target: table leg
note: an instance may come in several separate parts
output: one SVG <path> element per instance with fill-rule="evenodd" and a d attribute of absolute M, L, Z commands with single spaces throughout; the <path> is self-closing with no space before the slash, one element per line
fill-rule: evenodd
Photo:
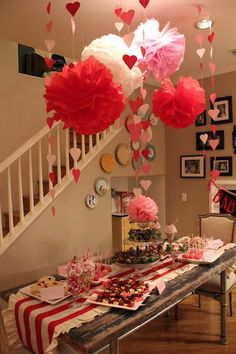
<path fill-rule="evenodd" d="M 118 339 L 114 339 L 110 341 L 109 352 L 109 354 L 119 354 L 119 346 Z"/>
<path fill-rule="evenodd" d="M 220 299 L 221 313 L 220 311 L 221 319 L 221 324 L 220 339 L 220 343 L 222 344 L 226 344 L 228 343 L 227 334 L 227 326 L 226 322 L 227 310 L 226 291 L 226 271 L 223 271 L 220 276 L 221 276 L 221 294 Z"/>

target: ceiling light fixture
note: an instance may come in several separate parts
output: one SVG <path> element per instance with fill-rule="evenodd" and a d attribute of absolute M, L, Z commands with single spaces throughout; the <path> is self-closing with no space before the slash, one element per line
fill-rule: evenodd
<path fill-rule="evenodd" d="M 212 27 L 214 24 L 213 20 L 209 19 L 204 18 L 206 19 L 201 19 L 197 21 L 194 23 L 194 27 L 198 28 L 196 29 L 204 30 Z"/>

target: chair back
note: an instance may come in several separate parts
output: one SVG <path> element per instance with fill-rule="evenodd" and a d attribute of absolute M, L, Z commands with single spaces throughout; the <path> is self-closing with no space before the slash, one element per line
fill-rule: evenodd
<path fill-rule="evenodd" d="M 225 243 L 235 242 L 236 240 L 236 218 L 235 218 L 228 214 L 210 213 L 202 215 L 198 215 L 198 219 L 199 235 L 202 236 L 208 237 L 212 237 L 215 239 L 219 238 Z"/>

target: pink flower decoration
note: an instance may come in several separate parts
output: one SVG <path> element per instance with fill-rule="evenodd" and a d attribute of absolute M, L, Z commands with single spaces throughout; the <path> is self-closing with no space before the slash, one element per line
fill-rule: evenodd
<path fill-rule="evenodd" d="M 166 124 L 174 128 L 184 128 L 189 126 L 194 123 L 198 114 L 202 113 L 205 109 L 206 105 L 205 98 L 205 91 L 200 86 L 197 80 L 196 80 L 191 77 L 180 77 L 176 89 L 168 78 L 163 81 L 160 89 L 154 91 L 152 99 L 153 108 L 153 112 L 155 116 L 159 116 L 162 121 Z"/>
<path fill-rule="evenodd" d="M 145 49 L 141 50 L 145 53 L 143 57 L 140 57 L 139 63 L 145 63 L 147 68 L 147 74 L 152 74 L 155 79 L 159 82 L 168 77 L 178 70 L 183 60 L 185 48 L 185 39 L 183 34 L 179 34 L 176 28 L 169 29 L 169 23 L 164 27 L 162 31 L 159 30 L 159 22 L 154 19 L 148 19 L 145 23 L 141 23 L 135 31 L 135 36 L 133 42 L 133 47 L 137 46 Z"/>
<path fill-rule="evenodd" d="M 156 220 L 158 211 L 158 208 L 155 202 L 149 197 L 144 196 L 142 195 L 138 195 L 131 200 L 128 207 L 128 215 L 130 220 L 136 222 L 147 222 L 152 221 L 152 222 Z"/>

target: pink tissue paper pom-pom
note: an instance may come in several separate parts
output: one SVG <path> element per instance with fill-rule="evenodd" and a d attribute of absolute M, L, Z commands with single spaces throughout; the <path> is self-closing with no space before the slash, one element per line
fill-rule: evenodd
<path fill-rule="evenodd" d="M 144 195 L 140 195 L 135 197 L 130 201 L 128 208 L 128 215 L 130 220 L 136 222 L 144 222 L 155 221 L 157 217 L 158 209 L 158 208 L 155 202 L 149 197 L 143 196 Z"/>
<path fill-rule="evenodd" d="M 160 32 L 159 27 L 159 22 L 154 19 L 148 19 L 145 23 L 141 23 L 135 31 L 134 30 L 135 35 L 133 43 L 133 47 L 137 46 L 145 49 L 144 57 L 139 57 L 139 62 L 145 63 L 147 68 L 147 74 L 151 74 L 159 82 L 168 77 L 178 70 L 183 60 L 185 48 L 185 39 L 183 34 L 178 33 L 177 28 L 169 28 L 169 22 Z"/>
<path fill-rule="evenodd" d="M 189 126 L 194 123 L 198 114 L 202 113 L 205 109 L 206 105 L 205 98 L 205 92 L 203 88 L 201 88 L 197 80 L 196 80 L 191 77 L 180 77 L 176 89 L 173 85 L 170 79 L 164 79 L 162 83 L 161 88 L 154 91 L 152 99 L 153 111 L 154 115 L 159 117 L 165 124 L 170 126 L 174 128 L 184 128 Z"/>

